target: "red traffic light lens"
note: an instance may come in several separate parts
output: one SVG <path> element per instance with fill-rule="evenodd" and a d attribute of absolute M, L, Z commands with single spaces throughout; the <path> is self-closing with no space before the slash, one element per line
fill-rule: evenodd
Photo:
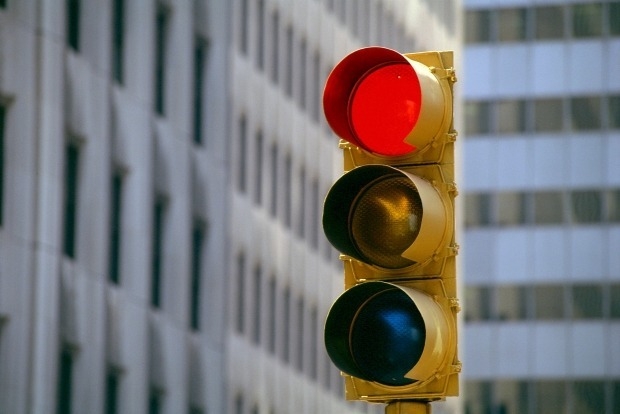
<path fill-rule="evenodd" d="M 409 63 L 403 62 L 393 62 L 379 67 L 365 75 L 357 84 L 350 98 L 349 109 L 349 120 L 351 127 L 361 146 L 372 152 L 388 156 L 401 156 L 413 151 L 414 147 L 404 142 L 405 137 L 411 132 L 418 119 L 421 106 L 421 92 L 419 80 L 415 72 Z"/>

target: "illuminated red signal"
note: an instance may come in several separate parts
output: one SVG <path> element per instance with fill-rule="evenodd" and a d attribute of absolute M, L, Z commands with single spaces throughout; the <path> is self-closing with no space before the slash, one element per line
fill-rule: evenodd
<path fill-rule="evenodd" d="M 368 47 L 356 51 L 348 55 L 333 69 L 326 83 L 323 101 L 326 119 L 333 131 L 341 138 L 371 153 L 387 157 L 398 157 L 410 154 L 425 147 L 440 130 L 451 108 L 446 108 L 449 101 L 430 68 L 393 50 L 380 47 Z"/>

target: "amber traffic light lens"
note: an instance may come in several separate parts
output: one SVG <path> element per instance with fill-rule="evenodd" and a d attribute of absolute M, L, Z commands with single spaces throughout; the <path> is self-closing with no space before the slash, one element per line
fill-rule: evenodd
<path fill-rule="evenodd" d="M 358 250 L 368 263 L 391 269 L 403 268 L 415 264 L 410 260 L 402 257 L 402 253 L 414 242 L 419 232 L 422 218 L 422 204 L 418 191 L 413 183 L 404 176 L 396 175 L 386 177 L 371 183 L 362 191 L 352 208 L 351 215 L 351 231 L 354 242 Z"/>

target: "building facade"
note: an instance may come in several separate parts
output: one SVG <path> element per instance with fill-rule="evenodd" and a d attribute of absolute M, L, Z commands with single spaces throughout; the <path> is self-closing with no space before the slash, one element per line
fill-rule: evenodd
<path fill-rule="evenodd" d="M 323 237 L 320 222 L 323 196 L 342 170 L 338 141 L 324 121 L 321 107 L 322 87 L 331 67 L 349 52 L 365 45 L 383 45 L 405 52 L 453 49 L 459 57 L 459 1 L 351 0 L 139 0 L 0 0 L 0 413 L 291 413 L 383 412 L 383 407 L 343 401 L 343 381 L 323 350 L 323 321 L 331 304 L 344 287 L 338 255 Z M 437 406 L 436 412 L 448 411 L 454 402 Z"/>
<path fill-rule="evenodd" d="M 466 413 L 618 413 L 620 409 L 620 360 L 616 351 L 620 338 L 620 263 L 617 252 L 620 245 L 620 132 L 620 81 L 613 73 L 620 63 L 620 1 L 594 1 L 466 0 L 465 5 L 465 50 L 464 91 L 466 124 L 464 149 L 465 179 L 465 217 L 464 260 L 466 276 L 465 345 Z"/>

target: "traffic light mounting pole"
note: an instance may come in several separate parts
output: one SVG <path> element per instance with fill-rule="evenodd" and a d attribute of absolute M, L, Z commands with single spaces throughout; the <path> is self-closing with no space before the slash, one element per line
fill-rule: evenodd
<path fill-rule="evenodd" d="M 385 414 L 431 414 L 431 404 L 426 402 L 410 401 L 395 401 L 388 404 L 385 410 Z"/>

